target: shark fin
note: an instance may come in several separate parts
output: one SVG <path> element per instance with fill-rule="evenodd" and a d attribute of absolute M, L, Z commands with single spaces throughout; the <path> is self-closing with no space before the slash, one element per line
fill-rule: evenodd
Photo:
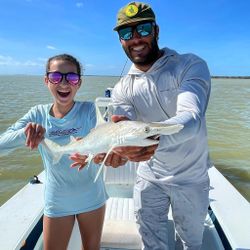
<path fill-rule="evenodd" d="M 88 163 L 86 168 L 88 169 L 92 160 L 93 160 L 94 156 L 93 154 L 89 154 L 87 160 L 86 158 L 85 162 L 89 162 Z"/>
<path fill-rule="evenodd" d="M 105 162 L 108 156 L 111 152 L 116 146 L 112 146 L 114 147 L 111 147 L 109 151 L 107 153 L 101 165 L 100 166 L 98 171 L 94 180 L 94 184 L 96 182 L 100 175 L 104 167 Z"/>
<path fill-rule="evenodd" d="M 57 164 L 59 162 L 63 155 L 63 152 L 60 151 L 61 146 L 58 144 L 46 138 L 41 142 L 42 145 L 48 153 L 52 158 L 52 160 L 53 164 Z"/>
<path fill-rule="evenodd" d="M 57 152 L 59 153 L 55 153 L 53 156 L 53 162 L 52 160 L 53 164 L 57 164 L 60 160 L 62 158 L 63 154 L 61 151 L 61 153 Z"/>
<path fill-rule="evenodd" d="M 74 142 L 78 140 L 73 136 L 71 134 L 70 138 L 70 142 Z"/>

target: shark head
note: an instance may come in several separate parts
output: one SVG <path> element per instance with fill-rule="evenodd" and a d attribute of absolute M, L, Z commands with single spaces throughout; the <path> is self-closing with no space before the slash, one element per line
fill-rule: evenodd
<path fill-rule="evenodd" d="M 156 144 L 160 143 L 159 142 L 158 138 L 162 135 L 170 135 L 176 133 L 177 133 L 183 128 L 183 124 L 176 124 L 170 125 L 162 123 L 145 123 L 137 121 L 125 121 L 121 122 L 118 122 L 123 126 L 124 126 L 122 133 L 124 138 L 122 143 L 123 145 L 138 146 L 148 146 Z"/>

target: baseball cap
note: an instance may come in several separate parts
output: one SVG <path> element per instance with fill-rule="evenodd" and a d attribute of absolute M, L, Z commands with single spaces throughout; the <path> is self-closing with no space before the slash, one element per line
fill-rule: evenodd
<path fill-rule="evenodd" d="M 115 27 L 114 28 L 115 32 L 116 31 L 120 28 L 119 27 L 132 23 L 136 22 L 149 21 L 155 21 L 155 15 L 152 9 L 148 4 L 140 2 L 130 2 L 125 6 L 120 9 L 117 15 L 117 22 Z"/>

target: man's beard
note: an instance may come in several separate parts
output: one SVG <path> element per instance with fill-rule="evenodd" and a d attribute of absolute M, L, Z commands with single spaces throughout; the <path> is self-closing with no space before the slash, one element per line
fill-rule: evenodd
<path fill-rule="evenodd" d="M 152 41 L 151 45 L 151 49 L 149 53 L 144 57 L 142 58 L 136 58 L 132 57 L 128 49 L 123 48 L 126 54 L 132 62 L 136 65 L 144 66 L 147 65 L 151 65 L 158 59 L 159 55 L 159 49 L 158 45 L 157 40 L 155 37 Z"/>

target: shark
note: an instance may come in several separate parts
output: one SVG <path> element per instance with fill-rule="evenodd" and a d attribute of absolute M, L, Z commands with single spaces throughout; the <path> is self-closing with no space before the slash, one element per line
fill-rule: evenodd
<path fill-rule="evenodd" d="M 123 120 L 115 123 L 111 121 L 106 122 L 99 117 L 98 125 L 89 132 L 85 137 L 78 140 L 71 138 L 71 141 L 65 145 L 60 145 L 47 138 L 44 139 L 42 143 L 45 148 L 50 152 L 53 158 L 53 163 L 59 162 L 62 156 L 66 154 L 78 153 L 89 156 L 85 161 L 89 164 L 96 155 L 102 153 L 107 153 L 100 167 L 94 180 L 96 182 L 104 166 L 104 162 L 115 147 L 128 146 L 147 146 L 154 145 L 159 143 L 159 137 L 162 135 L 171 135 L 179 132 L 184 126 L 181 124 L 168 124 L 157 122 L 149 122 L 147 123 L 140 121 Z"/>

